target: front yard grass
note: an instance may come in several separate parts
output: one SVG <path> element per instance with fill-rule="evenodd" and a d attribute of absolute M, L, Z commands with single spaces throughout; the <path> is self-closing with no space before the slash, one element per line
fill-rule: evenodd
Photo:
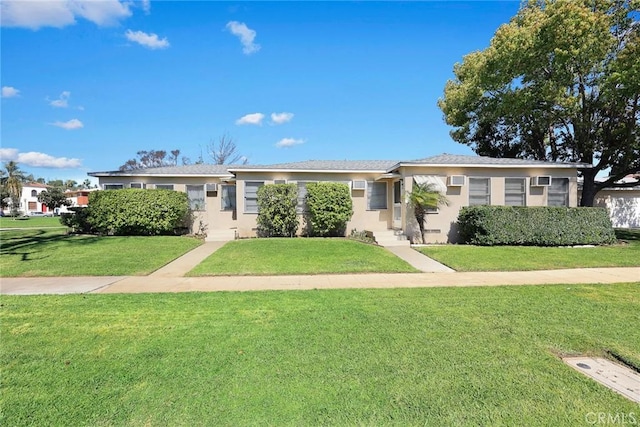
<path fill-rule="evenodd" d="M 176 236 L 130 237 L 110 236 L 106 237 L 83 235 L 67 235 L 66 230 L 46 229 L 30 229 L 28 230 L 7 230 L 0 232 L 0 276 L 5 277 L 63 276 L 98 276 L 145 275 L 150 273 L 197 246 L 202 242 L 196 239 Z"/>
<path fill-rule="evenodd" d="M 412 266 L 380 247 L 346 239 L 334 238 L 265 238 L 232 241 L 228 243 L 205 260 L 190 272 L 188 276 L 227 275 L 278 275 L 347 273 L 418 272 Z"/>
<path fill-rule="evenodd" d="M 451 245 L 419 247 L 420 252 L 457 271 L 512 271 L 607 267 L 633 267 L 640 266 L 640 230 L 616 230 L 617 237 L 625 242 L 607 246 L 566 248 L 558 247 L 504 246 L 493 246 Z"/>
<path fill-rule="evenodd" d="M 61 224 L 59 217 L 25 217 L 21 218 L 5 217 L 0 217 L 0 228 L 41 228 L 58 227 L 62 228 L 66 226 Z"/>
<path fill-rule="evenodd" d="M 194 425 L 293 425 L 584 426 L 592 413 L 637 414 L 639 406 L 561 363 L 558 353 L 603 355 L 607 349 L 640 366 L 640 284 L 607 285 L 333 290 L 117 295 L 3 296 L 0 313 L 1 425 Z"/>

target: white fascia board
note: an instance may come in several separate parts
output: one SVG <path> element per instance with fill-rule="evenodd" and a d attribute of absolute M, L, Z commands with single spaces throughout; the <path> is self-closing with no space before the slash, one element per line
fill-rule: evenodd
<path fill-rule="evenodd" d="M 564 169 L 588 169 L 594 166 L 590 164 L 556 164 L 552 163 L 546 164 L 543 163 L 539 164 L 482 164 L 437 164 L 415 163 L 400 163 L 387 170 L 388 173 L 400 167 L 419 167 L 442 168 L 485 168 L 508 169 L 518 168 L 522 169 L 531 168 L 541 168 Z"/>
<path fill-rule="evenodd" d="M 373 174 L 380 173 L 385 173 L 386 171 L 381 169 L 379 170 L 369 170 L 347 169 L 330 170 L 322 169 L 270 169 L 267 168 L 263 169 L 229 169 L 229 172 L 237 173 L 238 172 L 246 173 L 255 172 L 266 173 L 264 172 L 297 173 L 369 173 Z"/>

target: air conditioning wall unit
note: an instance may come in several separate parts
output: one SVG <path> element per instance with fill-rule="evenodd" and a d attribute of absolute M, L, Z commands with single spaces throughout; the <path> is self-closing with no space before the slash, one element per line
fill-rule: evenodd
<path fill-rule="evenodd" d="M 534 187 L 549 187 L 551 184 L 551 176 L 533 176 L 535 177 L 531 177 L 531 186 Z"/>
<path fill-rule="evenodd" d="M 354 190 L 365 190 L 366 188 L 366 181 L 364 180 L 355 180 L 351 181 L 351 189 Z"/>
<path fill-rule="evenodd" d="M 286 184 L 287 182 L 287 180 L 283 179 L 276 179 L 275 181 L 274 179 L 274 184 Z"/>
<path fill-rule="evenodd" d="M 457 187 L 464 186 L 466 181 L 466 177 L 463 175 L 452 175 L 447 177 L 447 184 L 448 186 Z"/>
<path fill-rule="evenodd" d="M 209 192 L 217 192 L 218 190 L 218 184 L 216 183 L 210 183 L 206 184 L 206 191 Z"/>

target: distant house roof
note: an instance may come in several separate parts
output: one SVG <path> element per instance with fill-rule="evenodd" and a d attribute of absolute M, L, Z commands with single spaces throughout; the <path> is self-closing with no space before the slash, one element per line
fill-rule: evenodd
<path fill-rule="evenodd" d="M 96 177 L 127 176 L 202 176 L 222 177 L 230 176 L 237 172 L 286 171 L 323 172 L 329 173 L 350 172 L 368 172 L 385 173 L 390 172 L 402 166 L 460 166 L 473 167 L 488 166 L 504 168 L 509 167 L 527 167 L 590 168 L 591 164 L 566 162 L 566 163 L 522 159 L 502 158 L 496 158 L 468 155 L 441 154 L 435 156 L 414 160 L 405 161 L 393 160 L 314 160 L 264 165 L 217 165 L 205 164 L 163 167 L 140 169 L 129 171 L 90 172 L 88 175 Z"/>
<path fill-rule="evenodd" d="M 116 171 L 94 172 L 87 173 L 90 176 L 98 177 L 121 176 L 208 176 L 230 176 L 229 171 L 230 165 L 198 164 L 193 165 L 169 166 L 150 168 L 138 169 L 127 171 Z"/>
<path fill-rule="evenodd" d="M 36 182 L 29 182 L 23 184 L 22 187 L 37 188 L 41 188 L 46 189 L 51 187 L 48 185 Z"/>

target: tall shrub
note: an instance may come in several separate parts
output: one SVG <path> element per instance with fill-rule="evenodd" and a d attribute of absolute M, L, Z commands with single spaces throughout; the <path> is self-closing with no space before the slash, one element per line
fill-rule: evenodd
<path fill-rule="evenodd" d="M 295 236 L 298 226 L 298 219 L 296 215 L 297 195 L 297 188 L 295 184 L 270 184 L 261 186 L 258 190 L 257 195 L 257 202 L 259 211 L 257 219 L 258 231 L 258 236 L 263 237 L 291 237 Z"/>
<path fill-rule="evenodd" d="M 458 221 L 460 233 L 463 242 L 478 245 L 524 245 L 547 246 L 597 244 L 606 244 L 615 242 L 615 235 L 606 208 L 533 207 L 487 206 L 472 206 L 462 208 L 459 214 Z"/>
<path fill-rule="evenodd" d="M 92 192 L 89 197 L 89 205 L 88 221 L 95 232 L 111 235 L 167 235 L 184 233 L 188 230 L 190 214 L 187 193 L 169 190 L 124 189 L 120 190 L 98 191 Z"/>
<path fill-rule="evenodd" d="M 353 214 L 353 207 L 348 184 L 331 182 L 307 183 L 306 208 L 305 217 L 308 234 L 315 236 L 325 237 L 334 236 L 345 236 L 347 222 L 348 222 Z"/>

